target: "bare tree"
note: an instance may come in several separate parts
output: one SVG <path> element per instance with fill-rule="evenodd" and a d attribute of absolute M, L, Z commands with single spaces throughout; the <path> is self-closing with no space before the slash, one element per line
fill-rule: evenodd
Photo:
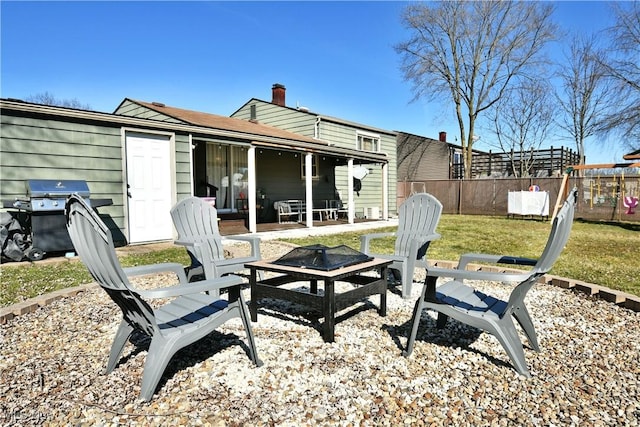
<path fill-rule="evenodd" d="M 501 151 L 508 154 L 512 173 L 516 176 L 526 176 L 534 167 L 537 159 L 535 153 L 550 134 L 553 128 L 554 106 L 552 96 L 553 92 L 548 82 L 544 80 L 524 80 L 520 85 L 510 90 L 499 100 L 488 114 L 492 124 L 490 131 L 495 137 L 496 145 Z"/>
<path fill-rule="evenodd" d="M 598 50 L 594 38 L 587 38 L 575 37 L 570 44 L 569 52 L 565 54 L 567 60 L 559 66 L 559 74 L 562 84 L 558 98 L 559 105 L 562 109 L 564 114 L 559 117 L 558 124 L 574 141 L 580 158 L 580 165 L 585 163 L 585 140 L 594 135 L 598 130 L 602 119 L 611 106 L 611 92 L 606 70 L 602 64 L 606 62 L 603 58 L 604 53 Z"/>
<path fill-rule="evenodd" d="M 26 98 L 26 101 L 35 103 L 40 104 L 54 106 L 58 106 L 78 109 L 91 110 L 91 106 L 88 104 L 84 104 L 75 98 L 71 99 L 59 99 L 55 97 L 51 92 L 45 91 L 45 92 L 30 96 Z"/>
<path fill-rule="evenodd" d="M 535 2 L 490 1 L 486 2 L 447 1 L 445 2 L 412 4 L 404 10 L 402 20 L 411 33 L 409 40 L 396 45 L 396 51 L 403 56 L 402 68 L 406 80 L 413 82 L 415 98 L 426 97 L 433 100 L 443 95 L 453 102 L 459 127 L 465 167 L 465 177 L 471 177 L 472 152 L 476 122 L 479 115 L 493 106 L 503 95 L 517 77 L 525 75 L 543 58 L 542 53 L 545 45 L 555 37 L 556 27 L 551 20 L 553 5 L 549 3 Z"/>
<path fill-rule="evenodd" d="M 611 38 L 611 44 L 608 57 L 603 64 L 613 81 L 615 100 L 615 107 L 602 121 L 600 130 L 605 132 L 616 131 L 622 135 L 627 146 L 634 150 L 640 149 L 640 2 L 635 1 L 631 2 L 616 2 L 612 4 L 616 24 L 609 31 Z"/>

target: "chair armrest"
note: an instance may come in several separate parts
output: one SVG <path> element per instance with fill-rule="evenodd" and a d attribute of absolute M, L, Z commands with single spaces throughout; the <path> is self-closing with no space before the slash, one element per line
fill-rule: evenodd
<path fill-rule="evenodd" d="M 522 265 L 533 266 L 537 264 L 537 259 L 528 258 L 511 256 L 487 254 L 475 253 L 470 253 L 461 255 L 457 268 L 462 270 L 466 269 L 466 267 L 470 262 L 477 261 L 491 263 L 496 263 L 518 265 Z"/>
<path fill-rule="evenodd" d="M 261 239 L 257 236 L 226 236 L 222 239 L 226 240 L 237 241 L 242 241 L 250 243 L 251 247 L 251 256 L 260 256 L 260 245 Z"/>
<path fill-rule="evenodd" d="M 433 233 L 423 237 L 427 240 L 425 241 L 431 241 L 436 240 L 441 238 L 441 234 L 437 233 Z"/>
<path fill-rule="evenodd" d="M 184 266 L 178 263 L 157 263 L 159 264 L 137 266 L 133 267 L 123 268 L 123 270 L 128 277 L 150 274 L 155 274 L 165 272 L 171 272 L 175 273 L 178 277 L 180 283 L 187 283 L 187 278 L 184 270 Z"/>
<path fill-rule="evenodd" d="M 199 243 L 189 240 L 174 240 L 174 244 L 188 247 L 194 247 Z"/>
<path fill-rule="evenodd" d="M 512 282 L 520 282 L 528 278 L 531 274 L 531 272 L 515 273 L 511 272 L 507 273 L 484 271 L 477 271 L 458 269 L 446 269 L 434 267 L 427 267 L 427 277 L 443 277 L 461 280 L 480 280 L 489 281 Z"/>
<path fill-rule="evenodd" d="M 384 232 L 380 233 L 372 233 L 361 235 L 360 238 L 361 245 L 360 246 L 360 252 L 367 254 L 369 251 L 369 245 L 371 240 L 376 239 L 388 237 L 393 237 L 397 234 L 394 232 Z"/>
<path fill-rule="evenodd" d="M 439 239 L 442 236 L 438 233 L 433 233 L 426 235 L 413 237 L 410 241 L 410 245 L 409 252 L 410 256 L 417 260 L 422 260 L 426 257 L 426 252 L 429 246 L 431 241 Z"/>
<path fill-rule="evenodd" d="M 251 244 L 252 251 L 252 255 L 256 255 L 260 253 L 259 246 L 261 241 L 260 237 L 256 236 L 224 236 L 222 241 L 243 241 L 247 242 Z M 189 247 L 196 247 L 202 243 L 196 242 L 192 240 L 174 240 L 174 244 Z"/>
<path fill-rule="evenodd" d="M 234 275 L 226 275 L 228 276 L 188 283 L 162 288 L 143 290 L 135 289 L 142 296 L 148 298 L 164 298 L 213 291 L 240 285 L 244 282 L 241 277 Z"/>
<path fill-rule="evenodd" d="M 418 245 L 423 245 L 424 243 L 439 239 L 442 236 L 438 233 L 434 233 L 430 234 L 421 236 L 416 236 L 412 238 L 412 243 L 414 242 Z"/>

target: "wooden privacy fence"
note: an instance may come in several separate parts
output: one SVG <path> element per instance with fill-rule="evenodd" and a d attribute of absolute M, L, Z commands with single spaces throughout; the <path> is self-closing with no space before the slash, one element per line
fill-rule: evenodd
<path fill-rule="evenodd" d="M 436 180 L 399 182 L 397 190 L 398 206 L 409 196 L 416 192 L 426 192 L 435 196 L 443 205 L 443 213 L 454 214 L 487 215 L 508 215 L 508 192 L 513 191 L 528 191 L 531 186 L 538 186 L 540 191 L 549 192 L 549 215 L 551 216 L 559 195 L 562 183 L 562 177 L 549 177 L 547 178 L 511 178 L 460 180 Z M 625 196 L 628 204 L 640 198 L 640 175 L 611 175 L 600 177 L 568 177 L 567 190 L 577 186 L 580 191 L 576 208 L 576 218 L 605 221 L 640 221 L 640 203 L 636 209 L 625 206 Z"/>

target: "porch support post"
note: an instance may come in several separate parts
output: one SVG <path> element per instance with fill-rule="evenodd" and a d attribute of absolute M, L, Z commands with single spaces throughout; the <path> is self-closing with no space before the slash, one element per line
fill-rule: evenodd
<path fill-rule="evenodd" d="M 382 168 L 382 209 L 383 220 L 388 220 L 389 208 L 389 196 L 388 198 L 389 193 L 388 172 L 388 163 L 383 163 Z"/>
<path fill-rule="evenodd" d="M 193 140 L 193 136 L 190 132 L 188 139 L 190 149 L 189 158 L 189 164 L 190 178 L 191 188 L 190 195 L 192 198 L 195 194 L 194 175 L 194 171 L 193 162 L 195 154 L 195 148 Z M 173 204 L 178 203 L 174 199 Z"/>
<path fill-rule="evenodd" d="M 355 201 L 354 197 L 353 174 L 353 158 L 349 158 L 347 164 L 348 196 L 348 223 L 353 224 L 355 216 Z"/>
<path fill-rule="evenodd" d="M 256 178 L 256 150 L 254 146 L 250 146 L 247 152 L 248 180 L 248 206 L 249 210 L 248 214 L 249 224 L 249 233 L 257 233 L 256 208 L 256 195 L 257 191 Z"/>
<path fill-rule="evenodd" d="M 306 225 L 309 229 L 313 227 L 313 206 L 312 179 L 313 168 L 312 170 L 313 154 L 308 152 L 305 156 L 305 187 L 306 219 Z"/>

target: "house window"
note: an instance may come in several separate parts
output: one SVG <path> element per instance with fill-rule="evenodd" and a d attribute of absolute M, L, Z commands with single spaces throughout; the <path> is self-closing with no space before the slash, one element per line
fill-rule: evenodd
<path fill-rule="evenodd" d="M 313 180 L 318 178 L 319 164 L 319 158 L 317 155 L 313 155 L 312 158 L 312 176 Z M 304 179 L 306 178 L 305 161 L 305 155 L 301 155 L 301 178 Z"/>
<path fill-rule="evenodd" d="M 358 131 L 357 136 L 356 149 L 361 151 L 376 152 L 380 152 L 380 137 L 377 135 L 359 132 Z"/>
<path fill-rule="evenodd" d="M 464 169 L 463 156 L 461 152 L 456 151 L 453 155 L 453 163 L 452 167 L 453 171 L 453 175 L 452 178 L 454 179 L 458 179 L 463 178 L 464 174 Z"/>

